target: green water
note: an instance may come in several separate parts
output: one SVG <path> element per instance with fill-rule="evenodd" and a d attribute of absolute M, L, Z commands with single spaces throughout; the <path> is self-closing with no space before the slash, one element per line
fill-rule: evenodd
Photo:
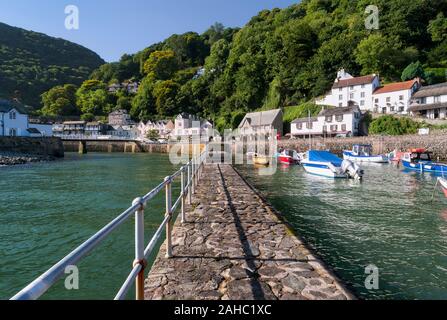
<path fill-rule="evenodd" d="M 404 172 L 391 165 L 364 165 L 365 173 L 364 181 L 360 183 L 350 180 L 336 180 L 317 177 L 308 174 L 300 167 L 280 167 L 274 176 L 261 176 L 253 167 L 240 167 L 239 169 L 254 186 L 258 188 L 275 207 L 282 212 L 295 229 L 323 259 L 360 297 L 368 299 L 447 299 L 447 201 L 440 190 L 436 190 L 433 202 L 431 198 L 436 180 L 432 175 Z M 365 267 L 372 264 L 379 268 L 379 290 L 367 290 L 364 285 L 366 276 Z"/>
<path fill-rule="evenodd" d="M 0 168 L 0 270 L 0 299 L 7 299 L 37 277 L 130 206 L 133 199 L 146 193 L 163 181 L 164 177 L 173 173 L 177 168 L 170 164 L 167 155 L 145 154 L 130 155 L 126 154 L 90 154 L 83 156 L 68 153 L 64 160 L 54 162 L 13 167 Z M 134 221 L 132 217 L 108 239 L 79 264 L 80 286 L 79 290 L 66 291 L 62 280 L 42 298 L 47 299 L 112 299 L 118 291 L 130 271 L 134 255 Z M 162 194 L 150 202 L 150 208 L 146 210 L 145 221 L 147 242 L 163 219 L 164 211 L 164 199 Z M 178 186 L 174 186 L 174 197 L 178 192 Z M 133 289 L 128 298 L 134 298 Z"/>

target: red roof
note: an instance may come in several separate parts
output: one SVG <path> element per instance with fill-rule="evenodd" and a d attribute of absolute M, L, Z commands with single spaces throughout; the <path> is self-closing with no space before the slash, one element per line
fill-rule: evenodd
<path fill-rule="evenodd" d="M 353 86 L 372 83 L 376 76 L 377 75 L 367 75 L 369 76 L 364 76 L 347 79 L 339 80 L 340 81 L 334 83 L 333 88 L 339 88 L 344 87 Z"/>
<path fill-rule="evenodd" d="M 403 82 L 393 83 L 385 85 L 377 89 L 374 93 L 375 94 L 380 94 L 404 90 L 410 90 L 413 86 L 419 80 L 413 79 L 415 80 L 411 80 Z"/>

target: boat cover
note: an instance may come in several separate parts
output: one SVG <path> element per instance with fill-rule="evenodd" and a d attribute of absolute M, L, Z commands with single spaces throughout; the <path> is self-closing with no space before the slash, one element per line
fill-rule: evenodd
<path fill-rule="evenodd" d="M 337 167 L 341 167 L 343 160 L 338 157 L 334 154 L 331 153 L 327 151 L 309 151 L 308 158 L 310 161 L 321 162 L 329 162 L 333 164 L 333 165 Z"/>

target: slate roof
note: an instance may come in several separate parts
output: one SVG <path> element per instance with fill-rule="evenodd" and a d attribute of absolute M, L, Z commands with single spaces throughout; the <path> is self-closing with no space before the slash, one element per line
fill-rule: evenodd
<path fill-rule="evenodd" d="M 447 82 L 443 83 L 437 84 L 436 85 L 426 86 L 419 89 L 419 91 L 414 94 L 412 98 L 414 99 L 426 97 L 433 96 L 447 95 Z"/>
<path fill-rule="evenodd" d="M 23 114 L 27 114 L 25 106 L 19 103 L 13 101 L 2 99 L 0 99 L 0 112 L 4 113 L 8 112 L 13 109 L 15 109 L 21 113 Z"/>
<path fill-rule="evenodd" d="M 246 114 L 246 115 L 242 121 L 239 126 L 239 128 L 243 128 L 242 127 L 246 121 L 253 127 L 259 126 L 263 126 L 272 125 L 275 120 L 277 117 L 282 115 L 282 113 L 281 109 L 277 109 L 273 110 L 265 111 L 250 113 Z"/>

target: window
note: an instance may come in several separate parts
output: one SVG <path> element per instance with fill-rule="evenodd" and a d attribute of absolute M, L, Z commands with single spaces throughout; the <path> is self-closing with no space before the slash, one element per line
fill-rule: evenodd
<path fill-rule="evenodd" d="M 336 118 L 337 123 L 338 122 L 342 122 L 343 120 L 343 115 L 337 115 Z"/>
<path fill-rule="evenodd" d="M 298 123 L 297 122 L 296 127 L 298 130 L 302 130 L 302 123 Z"/>
<path fill-rule="evenodd" d="M 390 102 L 391 100 L 390 96 L 389 98 L 388 96 L 386 99 L 386 102 Z"/>
<path fill-rule="evenodd" d="M 342 88 L 339 88 L 339 92 L 342 92 Z"/>
<path fill-rule="evenodd" d="M 343 100 L 343 95 L 339 95 L 339 100 Z"/>
<path fill-rule="evenodd" d="M 375 103 L 379 103 L 379 99 L 377 97 L 375 100 Z"/>
<path fill-rule="evenodd" d="M 357 112 L 354 113 L 354 118 L 357 119 L 361 118 L 360 117 L 360 114 Z"/>
<path fill-rule="evenodd" d="M 9 136 L 13 137 L 17 136 L 17 130 L 13 128 L 12 128 L 10 129 L 9 130 Z"/>
<path fill-rule="evenodd" d="M 9 114 L 9 118 L 12 120 L 15 120 L 16 118 L 16 112 L 15 111 L 11 111 Z"/>
<path fill-rule="evenodd" d="M 323 127 L 323 132 L 326 133 L 327 131 L 327 127 L 325 124 Z"/>
<path fill-rule="evenodd" d="M 344 133 L 346 130 L 346 124 L 343 124 L 341 129 Z"/>
<path fill-rule="evenodd" d="M 325 119 L 326 122 L 332 122 L 333 117 L 331 116 L 326 116 Z"/>
<path fill-rule="evenodd" d="M 350 88 L 350 90 L 353 90 L 354 88 L 355 87 L 351 85 Z"/>
<path fill-rule="evenodd" d="M 341 103 L 339 103 L 339 107 L 342 107 L 344 105 Z"/>
<path fill-rule="evenodd" d="M 440 96 L 435 96 L 434 99 L 434 103 L 440 103 L 441 101 Z"/>
<path fill-rule="evenodd" d="M 399 98 L 400 101 L 404 100 L 404 96 L 402 95 L 400 95 Z"/>
<path fill-rule="evenodd" d="M 365 92 L 361 92 L 361 98 L 365 98 Z"/>
<path fill-rule="evenodd" d="M 362 84 L 361 87 L 363 90 L 365 88 L 365 84 Z"/>
<path fill-rule="evenodd" d="M 338 127 L 337 125 L 331 125 L 330 128 L 331 131 L 333 132 L 337 131 Z"/>
<path fill-rule="evenodd" d="M 307 124 L 306 122 L 306 128 L 308 129 L 312 129 L 313 127 L 313 123 L 312 122 L 308 122 Z"/>
<path fill-rule="evenodd" d="M 404 112 L 404 107 L 402 106 L 399 107 L 399 112 Z"/>
<path fill-rule="evenodd" d="M 394 112 L 395 108 L 394 106 L 391 106 L 390 109 L 391 112 Z"/>
<path fill-rule="evenodd" d="M 354 99 L 354 93 L 350 93 L 350 99 Z"/>
<path fill-rule="evenodd" d="M 360 106 L 364 106 L 365 105 L 365 101 L 363 100 L 360 101 Z"/>
<path fill-rule="evenodd" d="M 422 97 L 424 98 L 421 98 L 420 103 L 422 104 L 426 104 L 426 97 Z"/>

